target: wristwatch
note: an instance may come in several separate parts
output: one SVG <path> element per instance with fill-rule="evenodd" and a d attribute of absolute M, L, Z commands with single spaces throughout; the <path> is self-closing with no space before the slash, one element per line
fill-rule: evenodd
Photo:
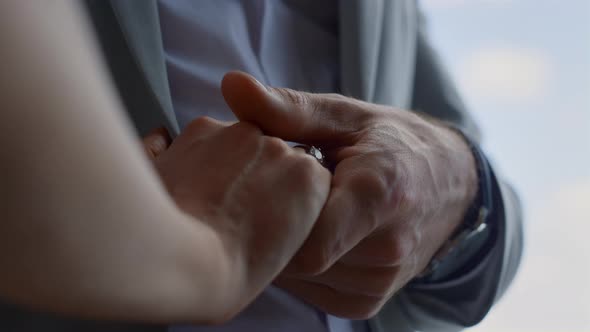
<path fill-rule="evenodd" d="M 482 151 L 473 141 L 459 129 L 451 127 L 463 137 L 468 144 L 476 163 L 478 180 L 478 191 L 474 200 L 468 209 L 461 224 L 447 241 L 441 247 L 432 258 L 425 270 L 417 276 L 416 281 L 436 281 L 445 279 L 462 269 L 472 261 L 477 258 L 491 238 L 490 234 L 493 226 L 490 222 L 489 217 L 493 211 L 492 182 L 493 181 L 490 166 Z"/>

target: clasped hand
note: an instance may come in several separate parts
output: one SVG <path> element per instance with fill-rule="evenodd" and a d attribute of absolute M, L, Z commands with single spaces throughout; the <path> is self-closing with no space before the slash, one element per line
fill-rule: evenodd
<path fill-rule="evenodd" d="M 315 94 L 266 87 L 244 73 L 233 72 L 226 75 L 222 83 L 224 99 L 241 122 L 228 124 L 205 118 L 196 119 L 168 146 L 164 133 L 155 132 L 144 139 L 144 144 L 170 194 L 182 210 L 205 221 L 215 230 L 227 250 L 224 257 L 235 273 L 229 288 L 227 317 L 231 317 L 247 304 L 266 286 L 272 282 L 326 312 L 347 318 L 364 319 L 374 315 L 392 295 L 423 270 L 432 256 L 459 224 L 477 189 L 474 161 L 468 146 L 460 136 L 443 124 L 403 110 L 363 102 L 334 94 Z M 310 156 L 287 145 L 284 140 L 320 146 L 335 169 L 332 175 Z"/>

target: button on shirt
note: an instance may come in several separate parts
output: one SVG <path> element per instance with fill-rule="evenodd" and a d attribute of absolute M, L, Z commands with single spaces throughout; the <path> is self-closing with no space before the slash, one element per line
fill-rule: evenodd
<path fill-rule="evenodd" d="M 196 117 L 207 116 L 226 121 L 232 121 L 236 119 L 223 100 L 220 90 L 220 82 L 226 71 L 241 70 L 251 74 L 264 84 L 313 92 L 338 92 L 339 78 L 339 61 L 337 28 L 338 7 L 337 0 L 173 0 L 159 0 L 158 4 L 169 82 L 175 114 L 181 129 Z M 170 327 L 169 332 L 228 332 L 249 331 L 268 332 L 272 331 L 291 332 L 299 331 L 312 332 L 368 332 L 367 322 L 342 319 L 321 312 L 284 291 L 270 285 L 253 303 L 229 323 L 217 327 L 177 326 Z"/>

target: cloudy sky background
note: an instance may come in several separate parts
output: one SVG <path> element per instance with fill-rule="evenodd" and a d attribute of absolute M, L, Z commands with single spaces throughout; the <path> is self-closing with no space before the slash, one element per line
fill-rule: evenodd
<path fill-rule="evenodd" d="M 526 230 L 526 249 L 522 268 L 513 286 L 499 304 L 480 325 L 470 332 L 547 332 L 551 331 L 590 332 L 590 0 L 422 0 L 422 5 L 428 17 L 431 37 L 470 107 L 479 121 L 484 132 L 485 148 L 502 174 L 514 184 L 523 200 Z"/>

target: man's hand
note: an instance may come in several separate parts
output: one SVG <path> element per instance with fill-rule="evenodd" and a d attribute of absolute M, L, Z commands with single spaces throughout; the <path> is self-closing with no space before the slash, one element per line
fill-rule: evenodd
<path fill-rule="evenodd" d="M 324 95 L 304 93 L 285 89 L 267 88 L 246 74 L 234 72 L 226 75 L 222 84 L 222 91 L 228 104 L 240 120 L 255 123 L 267 134 L 287 140 L 319 146 L 335 166 L 330 194 L 317 223 L 302 248 L 275 283 L 329 313 L 348 318 L 363 319 L 374 315 L 393 294 L 424 269 L 433 255 L 459 224 L 477 190 L 475 164 L 469 148 L 459 135 L 445 126 L 407 111 L 367 103 L 333 94 Z"/>
<path fill-rule="evenodd" d="M 173 199 L 181 210 L 210 226 L 218 238 L 220 245 L 209 252 L 194 254 L 210 256 L 213 266 L 202 266 L 202 276 L 216 279 L 219 290 L 209 305 L 218 307 L 215 321 L 224 321 L 237 313 L 271 282 L 287 264 L 306 239 L 328 196 L 331 174 L 312 157 L 297 149 L 293 149 L 280 139 L 264 136 L 258 128 L 246 122 L 229 125 L 207 118 L 201 118 L 192 122 L 171 144 L 165 130 L 159 129 L 144 138 L 143 145 Z"/>

